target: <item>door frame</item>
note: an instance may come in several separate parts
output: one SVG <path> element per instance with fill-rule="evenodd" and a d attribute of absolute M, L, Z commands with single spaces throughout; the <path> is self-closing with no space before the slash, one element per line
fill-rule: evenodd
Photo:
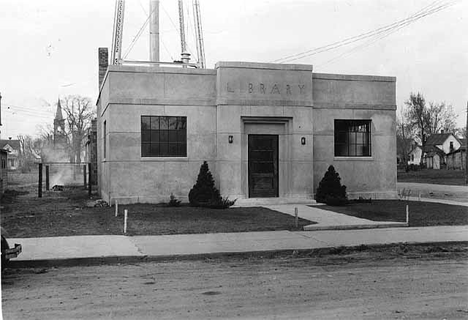
<path fill-rule="evenodd" d="M 261 197 L 268 198 L 279 197 L 279 151 L 280 153 L 279 146 L 279 142 L 280 138 L 278 134 L 247 134 L 247 163 L 248 171 L 247 175 L 248 185 L 248 198 L 254 198 Z M 251 175 L 252 173 L 250 168 L 251 160 L 249 156 L 250 154 L 250 138 L 254 139 L 252 138 L 257 137 L 270 137 L 275 138 L 274 149 L 273 156 L 274 168 L 277 169 L 273 171 L 274 187 L 274 195 L 270 196 L 252 196 L 253 190 L 250 185 L 251 179 Z M 276 160 L 275 158 L 276 153 Z"/>

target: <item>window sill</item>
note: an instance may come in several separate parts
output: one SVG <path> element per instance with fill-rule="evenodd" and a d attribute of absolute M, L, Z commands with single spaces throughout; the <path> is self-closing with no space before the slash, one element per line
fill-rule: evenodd
<path fill-rule="evenodd" d="M 143 162 L 186 162 L 190 159 L 187 157 L 140 157 L 140 160 Z"/>
<path fill-rule="evenodd" d="M 370 157 L 348 157 L 344 156 L 342 157 L 334 157 L 334 160 L 337 161 L 372 161 L 374 160 L 372 156 Z"/>

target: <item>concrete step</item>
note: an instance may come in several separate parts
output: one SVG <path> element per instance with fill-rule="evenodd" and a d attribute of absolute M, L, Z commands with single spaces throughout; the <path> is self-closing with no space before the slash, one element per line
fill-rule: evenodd
<path fill-rule="evenodd" d="M 316 204 L 315 200 L 309 198 L 289 197 L 276 197 L 272 198 L 252 198 L 238 199 L 233 207 L 246 207 L 261 206 L 272 205 L 293 204 L 304 204 L 302 205 Z"/>

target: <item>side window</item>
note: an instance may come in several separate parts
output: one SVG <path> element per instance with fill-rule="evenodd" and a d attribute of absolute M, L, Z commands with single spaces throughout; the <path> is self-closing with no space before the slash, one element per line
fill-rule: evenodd
<path fill-rule="evenodd" d="M 335 120 L 334 125 L 334 153 L 336 157 L 367 157 L 371 156 L 371 120 Z"/>
<path fill-rule="evenodd" d="M 141 157 L 186 157 L 187 153 L 187 117 L 159 116 L 141 116 Z"/>

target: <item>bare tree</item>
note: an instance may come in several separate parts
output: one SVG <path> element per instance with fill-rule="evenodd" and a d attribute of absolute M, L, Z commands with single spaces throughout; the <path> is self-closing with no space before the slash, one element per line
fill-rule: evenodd
<path fill-rule="evenodd" d="M 17 138 L 19 141 L 20 146 L 19 151 L 19 157 L 20 167 L 23 172 L 29 172 L 38 158 L 37 158 L 41 153 L 41 149 L 37 149 L 39 138 L 34 139 L 28 135 L 18 135 Z"/>
<path fill-rule="evenodd" d="M 455 114 L 451 105 L 447 105 L 443 102 L 444 103 L 434 103 L 430 102 L 427 111 L 428 115 L 427 134 L 429 135 L 437 133 L 443 130 L 446 132 L 455 133 L 456 125 L 456 118 L 459 116 Z"/>
<path fill-rule="evenodd" d="M 408 162 L 409 153 L 413 145 L 414 139 L 413 131 L 412 126 L 405 114 L 403 109 L 397 117 L 396 126 L 397 149 L 397 153 L 400 157 L 400 159 L 406 166 Z"/>
<path fill-rule="evenodd" d="M 425 148 L 427 137 L 431 135 L 439 132 L 442 130 L 453 133 L 455 130 L 455 121 L 457 116 L 453 111 L 452 106 L 444 103 L 429 103 L 429 106 L 426 105 L 426 101 L 421 93 L 416 93 L 418 94 L 411 93 L 409 99 L 404 103 L 407 107 L 406 116 L 413 131 L 415 138 L 420 141 L 423 150 Z M 422 164 L 424 151 L 421 155 L 421 162 Z"/>
<path fill-rule="evenodd" d="M 81 155 L 84 148 L 85 142 L 87 135 L 87 131 L 91 124 L 91 121 L 96 115 L 90 98 L 84 97 L 77 95 L 70 95 L 61 99 L 62 108 L 65 114 L 66 122 L 66 131 L 71 161 L 77 163 L 81 163 Z"/>
<path fill-rule="evenodd" d="M 467 128 L 465 127 L 455 128 L 455 133 L 457 137 L 462 139 L 466 139 L 467 135 Z"/>
<path fill-rule="evenodd" d="M 421 145 L 423 150 L 424 150 L 426 139 L 427 126 L 428 120 L 428 116 L 425 99 L 420 93 L 415 94 L 411 93 L 409 99 L 404 103 L 407 107 L 407 112 L 406 116 L 412 129 L 415 133 L 415 137 L 420 140 Z M 423 153 L 422 151 L 420 162 L 423 163 Z"/>

